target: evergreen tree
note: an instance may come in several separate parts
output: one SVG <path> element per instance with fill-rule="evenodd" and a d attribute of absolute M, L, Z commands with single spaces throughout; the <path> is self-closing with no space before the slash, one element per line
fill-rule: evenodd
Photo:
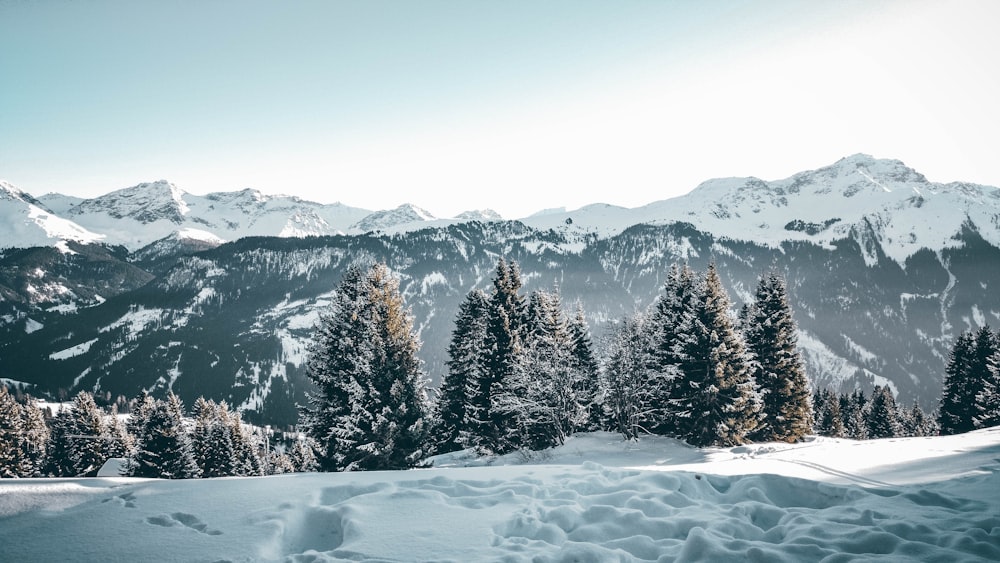
<path fill-rule="evenodd" d="M 523 352 L 522 337 L 525 331 L 525 308 L 523 299 L 518 292 L 521 287 L 520 272 L 516 263 L 508 264 L 501 258 L 498 262 L 488 311 L 483 360 L 483 376 L 475 387 L 469 411 L 473 424 L 473 446 L 485 453 L 503 454 L 518 449 L 518 422 L 512 418 L 510 409 L 494 409 L 494 403 L 499 396 L 511 393 L 512 382 Z"/>
<path fill-rule="evenodd" d="M 844 421 L 844 429 L 846 437 L 857 440 L 865 440 L 869 438 L 868 433 L 868 423 L 869 405 L 866 397 L 863 392 L 859 390 L 855 390 L 850 394 L 844 396 L 846 401 L 842 401 L 841 411 Z"/>
<path fill-rule="evenodd" d="M 6 387 L 0 386 L 0 477 L 20 477 L 23 471 L 22 460 L 25 450 L 26 435 L 23 415 L 21 407 L 9 393 Z"/>
<path fill-rule="evenodd" d="M 751 375 L 757 386 L 761 395 L 763 417 L 753 435 L 754 439 L 761 441 L 798 441 L 809 432 L 812 416 L 809 393 L 809 385 L 802 360 L 797 347 L 796 327 L 789 304 L 784 280 L 774 272 L 761 278 L 757 288 L 754 302 L 748 306 L 744 331 L 750 358 Z"/>
<path fill-rule="evenodd" d="M 212 476 L 210 471 L 206 471 L 205 461 L 208 456 L 208 450 L 211 444 L 209 434 L 213 421 L 218 419 L 214 402 L 199 396 L 192 407 L 192 415 L 194 419 L 194 427 L 190 435 L 192 454 L 204 478 Z"/>
<path fill-rule="evenodd" d="M 1000 351 L 996 351 L 986 359 L 987 373 L 980 390 L 976 396 L 976 413 L 974 417 L 974 423 L 977 428 L 988 428 L 1000 425 Z"/>
<path fill-rule="evenodd" d="M 900 427 L 898 410 L 890 386 L 876 386 L 873 393 L 867 421 L 869 439 L 896 437 L 900 435 Z"/>
<path fill-rule="evenodd" d="M 591 431 L 600 429 L 602 409 L 600 399 L 600 370 L 593 351 L 593 346 L 589 330 L 582 307 L 578 305 L 574 315 L 570 320 L 568 325 L 571 341 L 571 361 L 578 374 L 575 391 L 577 400 L 585 408 L 585 417 L 577 424 L 575 429 L 579 431 Z"/>
<path fill-rule="evenodd" d="M 365 271 L 359 264 L 349 266 L 337 287 L 330 310 L 322 314 L 313 337 L 305 367 L 307 376 L 316 387 L 316 392 L 307 394 L 308 405 L 302 409 L 300 423 L 304 431 L 316 441 L 318 468 L 323 471 L 335 471 L 344 469 L 342 461 L 346 448 L 336 434 L 344 418 L 350 415 L 351 408 L 349 390 L 355 378 L 363 377 L 370 372 L 371 352 L 364 310 L 366 306 Z"/>
<path fill-rule="evenodd" d="M 102 428 L 102 440 L 104 448 L 104 454 L 106 458 L 125 458 L 134 446 L 134 438 L 129 434 L 125 424 L 118 415 L 118 403 L 112 404 L 110 415 L 105 418 Z"/>
<path fill-rule="evenodd" d="M 135 441 L 141 434 L 147 423 L 149 417 L 156 406 L 155 399 L 144 390 L 132 401 L 129 417 L 126 426 L 127 431 L 133 438 L 133 448 L 135 445 Z"/>
<path fill-rule="evenodd" d="M 695 370 L 695 363 L 690 355 L 697 346 L 696 337 L 697 316 L 701 298 L 695 273 L 686 265 L 679 266 L 675 264 L 671 268 L 661 294 L 654 304 L 648 325 L 650 356 L 650 375 L 648 379 L 650 403 L 644 410 L 659 419 L 654 422 L 650 420 L 649 432 L 680 437 L 690 430 L 691 420 L 684 414 L 687 402 L 693 389 L 686 370 Z"/>
<path fill-rule="evenodd" d="M 348 270 L 337 291 L 332 308 L 317 331 L 307 365 L 307 374 L 320 391 L 310 397 L 310 404 L 303 412 L 304 428 L 321 446 L 320 466 L 324 470 L 353 470 L 402 469 L 415 466 L 427 453 L 429 411 L 424 378 L 417 355 L 419 342 L 413 332 L 412 318 L 404 308 L 397 281 L 384 265 L 373 265 L 365 271 L 356 265 Z"/>
<path fill-rule="evenodd" d="M 831 390 L 824 390 L 819 392 L 823 397 L 819 411 L 819 422 L 816 429 L 817 434 L 830 437 L 844 437 L 844 431 L 839 399 Z"/>
<path fill-rule="evenodd" d="M 53 417 L 50 422 L 49 440 L 46 449 L 47 455 L 43 471 L 43 475 L 55 477 L 77 477 L 72 442 L 76 434 L 75 419 L 72 410 L 68 407 L 61 407 Z"/>
<path fill-rule="evenodd" d="M 73 469 L 73 476 L 96 476 L 98 471 L 107 459 L 107 446 L 105 442 L 104 417 L 94 400 L 93 395 L 81 390 L 74 399 L 71 412 L 73 417 L 73 433 L 68 436 L 71 461 Z"/>
<path fill-rule="evenodd" d="M 238 457 L 237 448 L 234 444 L 234 428 L 240 425 L 238 420 L 234 421 L 229 412 L 228 405 L 224 402 L 219 403 L 199 397 L 194 405 L 193 412 L 195 423 L 191 438 L 193 456 L 199 468 L 201 476 L 205 478 L 241 475 L 254 475 L 260 473 L 254 471 L 255 464 L 253 460 L 246 459 L 248 449 L 243 445 Z M 241 435 L 237 440 L 246 441 Z M 238 431 L 242 434 L 242 428 Z"/>
<path fill-rule="evenodd" d="M 939 413 L 939 426 L 942 434 L 957 434 L 971 431 L 977 427 L 975 419 L 979 414 L 978 398 L 989 375 L 989 359 L 997 350 L 996 335 L 987 327 L 982 327 L 973 335 L 967 332 L 960 334 L 953 346 L 946 370 Z"/>
<path fill-rule="evenodd" d="M 525 343 L 516 368 L 503 392 L 496 396 L 495 410 L 514 422 L 512 426 L 518 430 L 509 437 L 511 446 L 536 450 L 559 445 L 577 428 L 585 425 L 589 418 L 589 406 L 594 394 L 581 397 L 581 393 L 588 391 L 589 382 L 573 354 L 573 336 L 569 328 L 569 322 L 562 309 L 558 292 L 535 291 L 530 295 L 529 303 L 528 328 L 525 332 Z"/>
<path fill-rule="evenodd" d="M 471 435 L 475 430 L 472 412 L 475 406 L 473 401 L 477 387 L 486 376 L 483 365 L 489 299 L 483 290 L 472 290 L 460 306 L 448 351 L 449 358 L 446 363 L 449 370 L 442 383 L 440 397 L 437 403 L 437 419 L 440 426 L 437 439 L 437 452 L 444 453 L 463 448 L 475 442 Z"/>
<path fill-rule="evenodd" d="M 661 396 L 657 392 L 659 386 L 649 381 L 658 375 L 650 369 L 649 347 L 643 343 L 647 333 L 644 316 L 640 313 L 624 318 L 612 328 L 606 347 L 607 351 L 602 373 L 602 385 L 603 405 L 608 429 L 621 433 L 625 439 L 637 439 L 639 435 L 648 433 L 662 422 Z"/>
<path fill-rule="evenodd" d="M 193 454 L 189 437 L 183 426 L 183 408 L 179 398 L 171 392 L 165 400 L 154 400 L 152 409 L 146 415 L 144 424 L 136 438 L 136 447 L 132 454 L 126 461 L 125 470 L 129 476 L 175 479 L 195 478 L 199 476 L 199 469 Z"/>
<path fill-rule="evenodd" d="M 925 414 L 917 401 L 914 401 L 909 410 L 900 408 L 901 430 L 901 435 L 914 437 L 927 436 L 931 436 L 936 434 L 936 427 L 933 419 Z"/>
<path fill-rule="evenodd" d="M 817 434 L 824 435 L 819 431 L 822 427 L 822 422 L 823 412 L 826 407 L 825 403 L 827 396 L 824 389 L 814 389 L 812 400 L 813 410 L 813 416 L 812 425 L 814 430 Z"/>
<path fill-rule="evenodd" d="M 20 477 L 31 477 L 41 475 L 47 456 L 46 450 L 49 440 L 49 429 L 43 412 L 31 397 L 27 397 L 25 401 L 21 406 L 23 421 L 22 457 L 20 465 Z"/>
<path fill-rule="evenodd" d="M 693 337 L 685 347 L 681 368 L 682 375 L 680 385 L 674 385 L 679 395 L 677 416 L 680 438 L 695 446 L 717 445 L 721 446 L 742 444 L 757 425 L 760 409 L 760 400 L 752 381 L 743 339 L 734 328 L 729 312 L 729 301 L 715 267 L 711 263 L 701 284 L 693 327 Z"/>
<path fill-rule="evenodd" d="M 207 444 L 202 453 L 203 457 L 201 471 L 201 476 L 205 478 L 222 477 L 243 474 L 253 474 L 245 470 L 245 464 L 238 463 L 233 442 L 233 434 L 230 427 L 225 420 L 214 418 L 205 429 Z M 237 470 L 242 464 L 244 473 Z"/>
<path fill-rule="evenodd" d="M 312 439 L 304 436 L 294 439 L 287 453 L 293 468 L 293 472 L 312 472 L 317 470 L 317 462 Z"/>
<path fill-rule="evenodd" d="M 218 403 L 218 411 L 219 425 L 225 426 L 225 430 L 216 430 L 217 434 L 227 433 L 232 444 L 232 474 L 240 476 L 258 476 L 264 474 L 264 462 L 262 452 L 262 438 L 258 433 L 244 425 L 240 413 L 234 410 L 230 410 L 226 402 Z M 229 452 L 224 451 L 215 454 L 218 459 L 222 460 Z"/>
<path fill-rule="evenodd" d="M 295 472 L 295 468 L 291 459 L 287 454 L 272 450 L 267 453 L 267 459 L 265 464 L 267 468 L 266 475 L 276 475 Z"/>

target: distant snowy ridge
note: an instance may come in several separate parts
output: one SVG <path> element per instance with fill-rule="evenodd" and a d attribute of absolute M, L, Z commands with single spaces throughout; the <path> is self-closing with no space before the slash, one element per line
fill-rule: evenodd
<path fill-rule="evenodd" d="M 134 251 L 161 240 L 175 238 L 177 232 L 183 238 L 219 243 L 250 236 L 298 237 L 364 233 L 371 231 L 397 233 L 432 226 L 445 226 L 455 222 L 503 220 L 498 213 L 488 209 L 464 212 L 454 219 L 439 219 L 420 207 L 410 204 L 375 212 L 338 203 L 321 204 L 286 195 L 267 195 L 252 189 L 229 192 L 215 192 L 200 196 L 188 193 L 165 179 L 118 190 L 95 198 L 85 199 L 51 193 L 35 199 L 8 183 L 0 184 L 0 218 L 17 218 L 18 206 L 35 205 L 51 224 L 57 222 L 62 228 L 51 226 L 36 236 L 7 237 L 18 246 L 49 246 L 61 240 L 98 241 L 124 246 Z M 196 237 L 190 233 L 205 233 Z"/>
<path fill-rule="evenodd" d="M 58 216 L 46 207 L 43 203 L 5 181 L 0 180 L 0 247 L 55 246 L 64 241 L 74 241 L 86 244 L 90 243 L 103 242 L 105 236 L 92 231 L 74 222 Z"/>
<path fill-rule="evenodd" d="M 802 172 L 781 180 L 767 181 L 752 177 L 707 180 L 688 194 L 632 208 L 597 203 L 574 210 L 551 208 L 521 219 L 528 226 L 542 230 L 555 230 L 576 241 L 588 236 L 611 237 L 636 224 L 689 223 L 717 237 L 751 241 L 776 248 L 786 241 L 806 240 L 822 245 L 850 237 L 869 249 L 876 240 L 888 257 L 901 264 L 923 247 L 935 252 L 961 244 L 955 238 L 965 229 L 975 230 L 989 243 L 1000 246 L 1000 189 L 962 182 L 933 183 L 901 162 L 857 153 L 820 169 Z M 469 221 L 497 221 L 503 219 L 493 210 L 471 211 L 444 220 L 413 204 L 374 212 L 337 203 L 325 205 L 290 196 L 266 195 L 253 189 L 193 196 L 164 179 L 116 191 L 96 198 L 83 200 L 51 193 L 36 200 L 8 183 L 0 183 L 0 216 L 9 225 L 30 225 L 17 231 L 8 227 L 6 239 L 19 246 L 38 244 L 51 245 L 61 238 L 80 241 L 100 241 L 136 250 L 183 229 L 198 229 L 227 241 L 249 236 L 297 237 L 376 232 L 393 234 Z M 873 253 L 865 257 L 870 263 L 878 258 Z"/>
<path fill-rule="evenodd" d="M 632 209 L 588 206 L 578 210 L 530 217 L 523 220 L 526 224 L 539 228 L 552 228 L 572 220 L 571 226 L 561 228 L 609 236 L 638 223 L 660 224 L 687 222 L 718 237 L 751 241 L 775 247 L 786 241 L 807 240 L 819 244 L 852 237 L 863 243 L 867 236 L 877 239 L 888 257 L 901 264 L 922 247 L 934 251 L 957 246 L 956 235 L 973 225 L 982 237 L 993 245 L 1000 245 L 1000 190 L 994 187 L 958 182 L 943 184 L 929 182 L 925 177 L 897 160 L 879 159 L 858 153 L 821 169 L 798 173 L 789 178 L 770 182 L 753 177 L 715 179 L 704 182 L 688 194 Z"/>

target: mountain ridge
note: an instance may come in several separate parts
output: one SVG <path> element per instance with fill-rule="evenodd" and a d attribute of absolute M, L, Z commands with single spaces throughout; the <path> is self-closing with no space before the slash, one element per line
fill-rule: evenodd
<path fill-rule="evenodd" d="M 860 152 L 818 169 L 799 172 L 783 179 L 768 181 L 752 176 L 708 179 L 686 194 L 631 208 L 596 202 L 572 211 L 561 208 L 543 210 L 518 220 L 536 229 L 554 229 L 580 241 L 587 236 L 610 237 L 633 225 L 687 222 L 721 237 L 752 240 L 775 247 L 787 241 L 808 240 L 822 245 L 871 227 L 871 235 L 878 237 L 887 256 L 901 264 L 922 247 L 936 251 L 953 245 L 954 236 L 970 221 L 994 244 L 1000 244 L 1000 188 L 963 182 L 935 183 L 897 159 L 878 159 Z M 410 202 L 393 209 L 371 211 L 342 204 L 319 204 L 293 196 L 269 195 L 253 189 L 194 196 L 165 180 L 140 184 L 84 201 L 52 193 L 36 199 L 5 182 L 5 193 L 19 193 L 44 209 L 46 200 L 56 204 L 47 212 L 65 228 L 44 230 L 44 235 L 4 238 L 26 246 L 55 243 L 59 240 L 121 244 L 135 251 L 186 227 L 206 231 L 225 241 L 249 236 L 299 237 L 362 233 L 372 231 L 394 234 L 474 220 L 504 220 L 491 210 L 465 212 L 453 218 L 438 218 Z M 10 196 L 0 203 L 0 216 L 9 205 Z"/>
<path fill-rule="evenodd" d="M 95 240 L 86 245 L 66 240 L 37 248 L 0 250 L 0 377 L 52 395 L 84 389 L 133 396 L 142 389 L 163 394 L 168 388 L 191 400 L 200 394 L 245 409 L 249 419 L 291 422 L 308 386 L 302 371 L 313 327 L 345 267 L 358 260 L 384 261 L 397 277 L 424 346 L 421 355 L 433 380 L 441 381 L 454 314 L 470 289 L 487 289 L 498 258 L 519 262 L 526 291 L 559 287 L 567 304 L 580 303 L 597 340 L 619 318 L 652 304 L 672 263 L 683 261 L 700 271 L 715 262 L 735 305 L 750 300 L 758 276 L 773 268 L 785 275 L 799 328 L 800 347 L 813 385 L 845 390 L 889 383 L 902 401 L 934 408 L 951 342 L 959 332 L 1000 323 L 1000 245 L 997 241 L 996 188 L 961 183 L 933 184 L 897 163 L 856 155 L 827 167 L 771 182 L 753 178 L 711 180 L 687 198 L 633 209 L 603 204 L 515 221 L 476 218 L 463 222 L 435 219 L 411 206 L 398 207 L 399 214 L 426 218 L 410 228 L 388 221 L 362 233 L 315 236 L 250 236 L 226 240 L 197 223 L 175 224 L 161 218 L 148 225 L 169 225 L 169 234 L 136 251 Z M 186 220 L 200 212 L 207 222 L 227 214 L 210 206 L 234 200 L 260 214 L 244 214 L 279 232 L 290 224 L 284 209 L 299 202 L 246 191 L 187 200 Z M 323 216 L 309 208 L 299 208 L 301 225 Z M 122 230 L 139 222 L 133 218 L 113 221 Z M 161 185 L 162 204 L 176 192 Z M 20 210 L 35 205 L 17 198 Z"/>

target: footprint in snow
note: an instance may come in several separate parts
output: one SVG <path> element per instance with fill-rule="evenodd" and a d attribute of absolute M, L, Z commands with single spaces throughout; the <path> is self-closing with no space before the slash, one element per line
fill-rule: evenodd
<path fill-rule="evenodd" d="M 201 521 L 194 515 L 181 512 L 176 512 L 169 515 L 159 515 L 146 518 L 147 523 L 154 525 L 165 527 L 184 526 L 203 534 L 212 535 L 222 535 L 221 531 L 209 529 L 207 525 Z"/>

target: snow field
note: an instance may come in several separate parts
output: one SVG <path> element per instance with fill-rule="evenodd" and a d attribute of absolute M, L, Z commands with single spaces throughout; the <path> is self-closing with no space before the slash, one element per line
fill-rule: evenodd
<path fill-rule="evenodd" d="M 458 453 L 437 457 L 434 468 L 393 472 L 311 474 L 176 481 L 132 479 L 29 479 L 0 481 L 0 540 L 5 561 L 79 560 L 234 561 L 769 561 L 1000 561 L 1000 428 L 957 436 L 868 441 L 818 439 L 806 444 L 760 444 L 730 448 L 694 449 L 671 439 L 650 438 L 628 443 L 611 433 L 574 436 L 564 446 L 531 459 L 515 454 L 489 460 Z"/>

